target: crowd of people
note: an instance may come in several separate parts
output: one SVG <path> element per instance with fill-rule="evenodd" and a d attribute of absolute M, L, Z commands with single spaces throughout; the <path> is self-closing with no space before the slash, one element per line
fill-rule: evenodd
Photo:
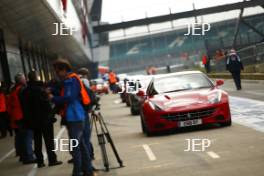
<path fill-rule="evenodd" d="M 92 107 L 95 103 L 95 94 L 91 91 L 88 77 L 89 73 L 88 69 L 82 68 L 76 73 L 73 72 L 71 64 L 67 60 L 59 59 L 53 63 L 54 70 L 57 76 L 57 80 L 53 80 L 47 83 L 40 81 L 37 71 L 30 71 L 27 76 L 20 73 L 16 74 L 14 79 L 15 83 L 10 89 L 4 88 L 0 88 L 0 118 L 1 138 L 6 138 L 8 131 L 11 137 L 14 130 L 14 143 L 17 159 L 24 164 L 31 164 L 36 163 L 39 168 L 45 167 L 44 157 L 42 151 L 42 139 L 44 139 L 47 154 L 48 166 L 54 166 L 61 165 L 63 161 L 59 161 L 54 150 L 55 146 L 54 139 L 54 123 L 59 119 L 56 115 L 61 116 L 61 125 L 65 125 L 67 129 L 69 139 L 74 139 L 78 145 L 69 152 L 72 157 L 67 163 L 73 163 L 73 176 L 93 176 L 95 169 L 92 164 L 92 160 L 94 159 L 93 148 L 91 141 L 91 128 L 89 116 Z"/>

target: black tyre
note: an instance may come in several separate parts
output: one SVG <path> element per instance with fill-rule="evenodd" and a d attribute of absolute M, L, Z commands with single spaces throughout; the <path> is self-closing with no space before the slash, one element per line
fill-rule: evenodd
<path fill-rule="evenodd" d="M 130 110 L 132 115 L 139 115 L 139 111 L 134 109 L 132 106 L 131 106 Z"/>
<path fill-rule="evenodd" d="M 149 136 L 153 136 L 153 133 L 149 131 L 148 127 L 147 127 L 142 118 L 141 117 L 141 121 L 142 131 L 145 135 L 146 133 L 146 136 L 151 137 Z"/>
<path fill-rule="evenodd" d="M 145 125 L 142 118 L 140 118 L 141 120 L 141 125 L 142 131 L 145 135 L 146 134 L 146 130 Z"/>
<path fill-rule="evenodd" d="M 230 121 L 220 123 L 221 126 L 223 127 L 227 127 L 232 125 L 232 120 L 228 120 Z"/>
<path fill-rule="evenodd" d="M 129 95 L 126 97 L 126 104 L 129 108 L 131 104 L 131 103 Z"/>
<path fill-rule="evenodd" d="M 123 97 L 122 99 L 122 103 L 125 103 L 126 101 Z"/>

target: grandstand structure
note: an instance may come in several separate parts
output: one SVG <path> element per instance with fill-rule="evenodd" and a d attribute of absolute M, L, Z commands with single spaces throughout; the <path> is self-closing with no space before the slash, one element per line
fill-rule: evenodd
<path fill-rule="evenodd" d="M 195 64 L 201 60 L 201 54 L 208 54 L 213 55 L 216 50 L 232 48 L 236 25 L 236 19 L 229 20 L 211 24 L 211 30 L 204 36 L 186 36 L 183 34 L 187 33 L 187 28 L 179 30 L 176 30 L 148 35 L 134 38 L 130 38 L 116 41 L 110 42 L 110 54 L 109 67 L 119 72 L 131 72 L 145 69 L 146 67 L 151 66 L 160 67 L 168 65 L 184 64 L 189 67 Z M 244 24 L 241 24 L 236 41 L 236 46 L 238 49 L 253 44 L 259 43 L 262 38 L 260 35 Z M 245 21 L 253 26 L 256 26 L 260 31 L 264 33 L 264 15 L 255 15 L 253 16 L 249 16 L 244 18 Z"/>
<path fill-rule="evenodd" d="M 196 18 L 205 15 L 235 10 L 239 10 L 240 12 L 237 18 L 211 23 L 211 30 L 203 36 L 193 35 L 186 36 L 187 30 L 187 26 L 173 26 L 170 30 L 154 33 L 150 32 L 141 36 L 133 37 L 125 37 L 122 39 L 109 42 L 110 50 L 108 65 L 112 69 L 119 73 L 126 72 L 134 72 L 145 69 L 150 66 L 161 67 L 180 65 L 184 65 L 185 68 L 190 68 L 199 64 L 202 54 L 206 54 L 213 58 L 213 56 L 216 52 L 216 50 L 223 50 L 232 48 L 239 49 L 262 42 L 264 41 L 264 14 L 257 14 L 244 17 L 243 13 L 245 8 L 260 6 L 264 9 L 264 4 L 263 0 L 251 0 L 201 9 L 160 16 L 153 17 L 122 22 L 114 24 L 106 24 L 92 27 L 96 33 L 103 33 L 120 29 L 124 31 L 132 27 L 143 26 L 148 26 L 152 24 L 172 21 L 177 19 Z"/>

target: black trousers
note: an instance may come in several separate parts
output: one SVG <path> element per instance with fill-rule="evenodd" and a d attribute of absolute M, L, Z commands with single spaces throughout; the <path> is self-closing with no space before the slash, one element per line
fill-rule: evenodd
<path fill-rule="evenodd" d="M 6 137 L 7 133 L 8 130 L 10 134 L 11 137 L 12 135 L 12 131 L 10 127 L 9 120 L 9 118 L 7 112 L 0 112 L 0 127 L 1 137 Z"/>
<path fill-rule="evenodd" d="M 42 150 L 42 136 L 44 139 L 49 163 L 52 163 L 57 161 L 57 157 L 55 151 L 53 151 L 55 146 L 54 143 L 54 133 L 53 124 L 49 124 L 47 125 L 43 125 L 41 128 L 33 130 L 34 134 L 34 138 L 35 154 L 36 155 L 38 164 L 44 163 L 44 160 Z"/>
<path fill-rule="evenodd" d="M 231 72 L 231 73 L 237 89 L 238 90 L 242 89 L 241 88 L 241 82 L 240 71 L 235 71 Z"/>
<path fill-rule="evenodd" d="M 207 63 L 203 66 L 205 66 L 206 73 L 210 73 L 211 72 L 210 63 Z"/>
<path fill-rule="evenodd" d="M 117 93 L 116 87 L 117 88 L 116 84 L 114 83 L 115 84 L 110 84 L 110 89 L 113 93 Z"/>

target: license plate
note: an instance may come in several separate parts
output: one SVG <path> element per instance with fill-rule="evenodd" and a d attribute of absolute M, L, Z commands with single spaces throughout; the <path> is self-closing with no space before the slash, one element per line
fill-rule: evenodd
<path fill-rule="evenodd" d="M 198 125 L 202 124 L 202 120 L 200 119 L 194 119 L 194 120 L 180 121 L 179 123 L 179 127 L 185 127 Z"/>

